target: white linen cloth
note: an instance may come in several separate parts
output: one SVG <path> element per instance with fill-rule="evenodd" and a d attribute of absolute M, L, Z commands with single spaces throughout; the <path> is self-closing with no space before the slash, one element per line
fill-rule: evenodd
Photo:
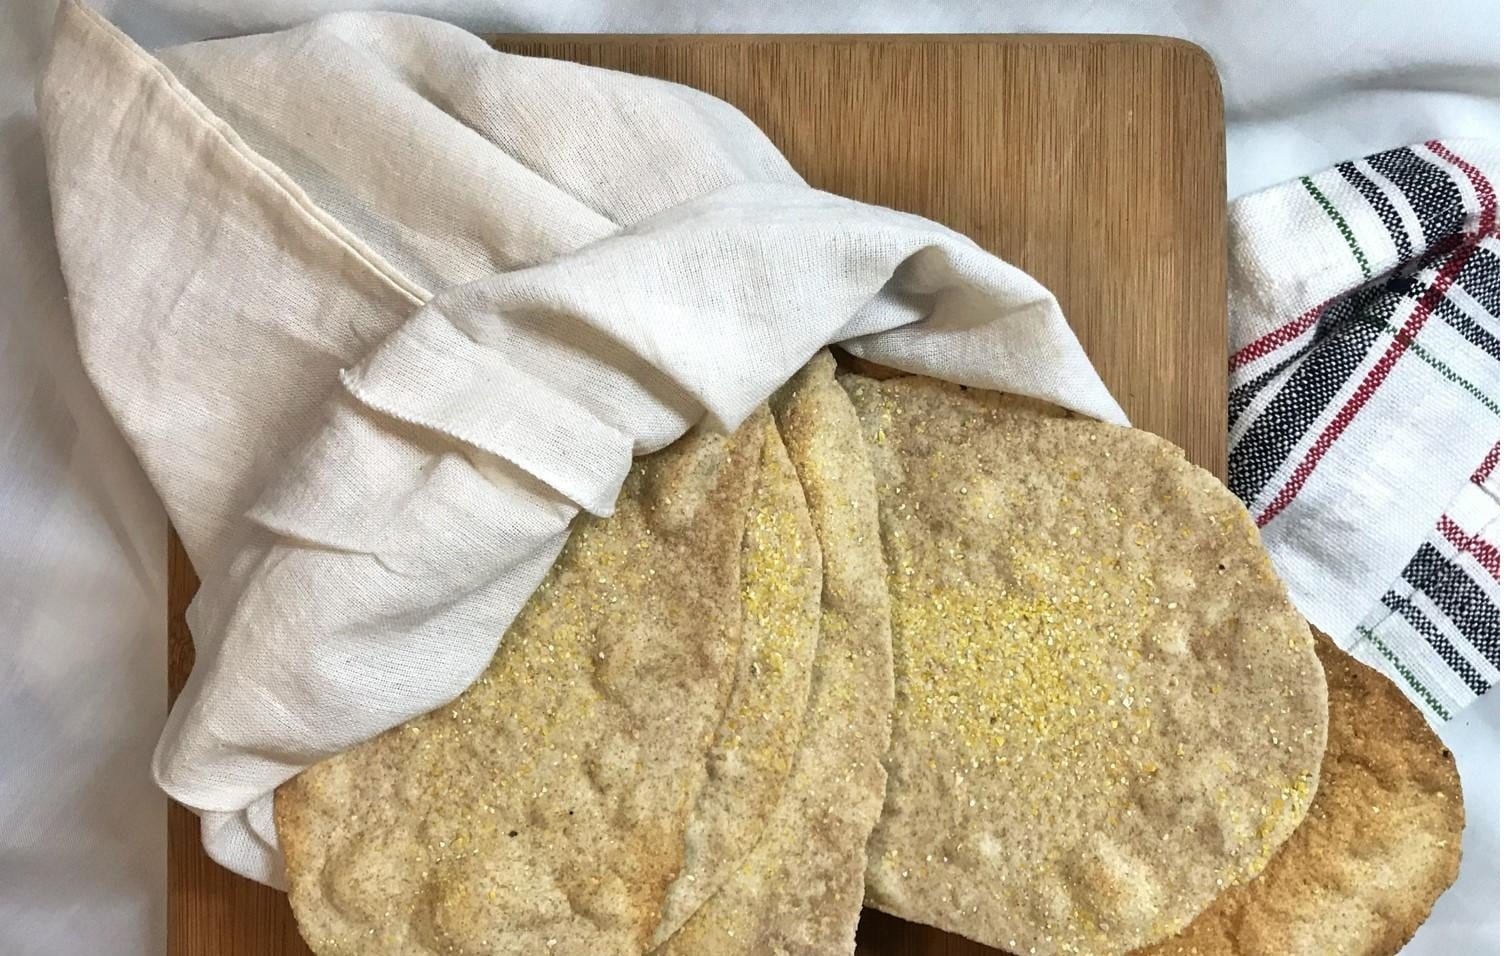
<path fill-rule="evenodd" d="M 162 953 L 166 919 L 164 799 L 144 769 L 165 715 L 165 516 L 129 448 L 123 443 L 82 371 L 56 265 L 40 139 L 33 114 L 35 79 L 51 29 L 55 0 L 0 0 L 0 550 L 0 599 L 8 634 L 0 681 L 0 951 L 22 955 Z M 605 32 L 1123 32 L 1182 36 L 1207 48 L 1221 72 L 1228 113 L 1228 193 L 1234 196 L 1376 150 L 1435 137 L 1498 137 L 1498 8 L 1491 0 L 1461 0 L 1441 8 L 1414 0 L 1376 0 L 1355 16 L 1350 5 L 1306 0 L 1283 4 L 1186 4 L 1180 0 L 1113 0 L 1077 6 L 969 0 L 876 0 L 751 4 L 704 0 L 669 5 L 653 0 L 277 0 L 98 0 L 99 9 L 147 47 L 284 27 L 333 10 L 369 5 L 437 16 L 480 31 Z M 1468 812 L 1462 873 L 1405 953 L 1490 952 L 1498 949 L 1498 690 L 1440 729 L 1462 772 Z"/>
<path fill-rule="evenodd" d="M 164 791 L 202 815 L 206 850 L 234 871 L 277 885 L 283 876 L 269 809 L 272 790 L 306 766 L 453 699 L 482 671 L 509 623 L 554 560 L 579 509 L 607 516 L 634 455 L 662 448 L 702 419 L 731 430 L 825 344 L 840 342 L 857 355 L 911 371 L 1042 398 L 1109 421 L 1126 421 L 1045 288 L 941 225 L 808 189 L 751 121 L 712 97 L 661 81 L 497 52 L 459 27 L 404 15 L 338 14 L 286 32 L 205 43 L 163 54 L 203 99 L 89 8 L 64 2 L 38 94 L 59 249 L 85 366 L 162 498 L 203 583 L 188 615 L 199 655 L 168 721 L 152 767 Z M 204 101 L 230 104 L 227 125 Z"/>

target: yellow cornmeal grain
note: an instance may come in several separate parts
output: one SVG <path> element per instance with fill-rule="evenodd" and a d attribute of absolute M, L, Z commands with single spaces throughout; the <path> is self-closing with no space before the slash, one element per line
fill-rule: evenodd
<path fill-rule="evenodd" d="M 851 953 L 862 901 L 866 842 L 881 809 L 884 780 L 881 758 L 886 749 L 893 691 L 889 604 L 877 527 L 876 495 L 853 407 L 833 378 L 834 364 L 829 353 L 820 353 L 771 401 L 778 427 L 799 476 L 823 555 L 823 594 L 818 645 L 801 742 L 785 792 L 757 846 L 725 884 L 654 956 L 750 956 Z"/>
<path fill-rule="evenodd" d="M 781 674 L 789 656 L 803 636 L 792 623 L 801 620 L 800 611 L 806 600 L 806 582 L 817 571 L 807 560 L 794 558 L 807 546 L 805 522 L 799 521 L 796 514 L 787 510 L 771 511 L 765 508 L 750 514 L 747 534 L 755 543 L 752 552 L 756 558 L 744 563 L 741 593 L 745 613 L 767 632 L 758 649 L 756 666 Z M 764 713 L 742 714 L 742 718 L 773 719 Z"/>
<path fill-rule="evenodd" d="M 911 378 L 877 383 L 854 376 L 845 381 L 863 422 L 879 487 L 880 522 L 893 605 L 896 699 L 886 807 L 869 846 L 868 904 L 1018 953 L 1118 953 L 1177 931 L 1223 888 L 1256 873 L 1305 812 L 1324 742 L 1324 688 L 1305 625 L 1290 606 L 1237 499 L 1159 438 L 1065 416 L 1056 409 Z"/>
<path fill-rule="evenodd" d="M 623 956 L 641 952 L 660 916 L 665 891 L 685 863 L 685 837 L 707 777 L 706 759 L 726 704 L 742 643 L 740 567 L 745 526 L 768 420 L 764 413 L 730 439 L 699 432 L 632 468 L 611 519 L 581 518 L 559 559 L 508 631 L 486 673 L 452 704 L 319 764 L 279 790 L 276 809 L 278 834 L 288 861 L 289 895 L 301 929 L 317 953 L 392 956 L 510 952 Z"/>
<path fill-rule="evenodd" d="M 1015 551 L 1014 567 L 1028 566 L 1017 589 L 969 583 L 917 589 L 901 570 L 889 575 L 894 600 L 895 660 L 900 704 L 907 720 L 939 739 L 973 753 L 973 762 L 1019 767 L 1009 775 L 1023 793 L 1040 794 L 1042 788 L 1068 781 L 1080 785 L 1087 754 L 1112 755 L 1100 764 L 1137 773 L 1154 772 L 1155 761 L 1132 754 L 1139 736 L 1150 733 L 1148 700 L 1129 674 L 1141 664 L 1130 632 L 1119 624 L 1123 617 L 1141 613 L 1141 605 L 1092 599 L 1098 588 L 1120 577 L 1113 560 L 1041 550 L 1026 554 Z M 1144 585 L 1124 582 L 1145 593 Z"/>
<path fill-rule="evenodd" d="M 779 802 L 794 760 L 809 698 L 812 667 L 820 632 L 820 557 L 813 527 L 793 465 L 770 419 L 765 425 L 763 453 L 746 523 L 741 556 L 741 643 L 732 690 L 705 759 L 709 772 L 684 836 L 684 863 L 668 890 L 649 947 L 658 945 L 672 936 L 736 869 L 741 860 L 751 852 Z"/>

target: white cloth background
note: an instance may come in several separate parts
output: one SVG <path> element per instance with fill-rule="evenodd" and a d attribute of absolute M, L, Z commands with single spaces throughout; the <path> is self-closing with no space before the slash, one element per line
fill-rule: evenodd
<path fill-rule="evenodd" d="M 163 802 L 146 775 L 147 760 L 164 715 L 164 517 L 81 372 L 56 271 L 39 139 L 30 113 L 34 73 L 52 15 L 53 3 L 2 0 L 0 39 L 0 612 L 9 639 L 0 660 L 0 950 L 16 953 L 160 953 L 165 921 Z M 1366 3 L 1360 16 L 1341 4 L 1244 4 L 1235 12 L 1216 4 L 1098 3 L 1073 12 L 1016 10 L 998 3 L 683 4 L 672 10 L 652 2 L 419 2 L 379 4 L 452 20 L 474 29 L 578 31 L 1052 31 L 1161 33 L 1189 37 L 1210 49 L 1222 72 L 1228 107 L 1229 188 L 1235 194 L 1377 149 L 1433 137 L 1497 137 L 1498 8 L 1485 3 Z M 1479 952 L 1497 949 L 1497 693 L 1445 730 L 1463 771 L 1470 821 L 1462 876 L 1408 952 Z M 299 0 L 249 5 L 220 0 L 101 3 L 109 17 L 147 46 L 281 26 L 353 4 Z"/>

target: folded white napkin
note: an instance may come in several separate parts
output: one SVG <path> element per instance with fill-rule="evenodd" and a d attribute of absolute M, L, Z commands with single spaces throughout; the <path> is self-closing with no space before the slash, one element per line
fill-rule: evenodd
<path fill-rule="evenodd" d="M 665 446 L 703 418 L 730 429 L 825 343 L 898 368 L 1047 399 L 1104 420 L 1125 420 L 1043 287 L 942 225 L 808 189 L 751 121 L 721 101 L 676 85 L 564 63 L 499 54 L 461 30 L 417 17 L 339 14 L 284 33 L 199 43 L 150 56 L 86 7 L 63 3 L 38 96 L 63 268 L 87 370 L 158 489 L 204 583 L 189 613 L 198 662 L 159 743 L 153 771 L 167 793 L 202 814 L 206 849 L 229 868 L 270 884 L 282 880 L 269 796 L 277 785 L 313 763 L 452 699 L 482 670 L 512 619 L 557 554 L 578 511 L 608 514 L 632 456 Z"/>

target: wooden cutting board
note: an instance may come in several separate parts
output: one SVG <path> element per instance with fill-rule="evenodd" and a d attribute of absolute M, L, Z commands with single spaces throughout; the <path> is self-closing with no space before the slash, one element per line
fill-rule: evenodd
<path fill-rule="evenodd" d="M 812 186 L 937 219 L 1035 276 L 1055 292 L 1086 350 L 1133 421 L 1182 445 L 1192 460 L 1225 478 L 1225 203 L 1223 121 L 1218 77 L 1207 55 L 1185 42 L 1158 38 L 1069 36 L 669 37 L 510 36 L 495 38 L 495 46 L 512 52 L 561 58 L 670 79 L 706 90 L 736 105 L 761 126 Z M 282 956 L 306 953 L 283 895 L 232 875 L 208 860 L 199 846 L 196 817 L 174 804 L 169 813 L 168 953 L 174 956 Z M 859 953 L 869 956 L 978 956 L 994 950 L 868 911 L 859 932 Z M 182 615 L 198 583 L 175 537 L 170 556 L 169 685 L 175 697 L 191 665 L 193 647 Z"/>

